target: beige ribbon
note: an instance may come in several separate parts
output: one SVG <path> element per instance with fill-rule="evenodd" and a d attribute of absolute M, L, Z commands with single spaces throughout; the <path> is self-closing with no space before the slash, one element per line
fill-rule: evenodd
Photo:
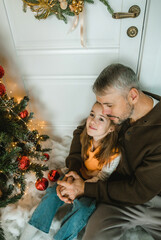
<path fill-rule="evenodd" d="M 84 38 L 84 17 L 83 13 L 84 12 L 80 13 L 80 36 L 81 40 L 81 44 L 85 49 Z"/>
<path fill-rule="evenodd" d="M 76 28 L 78 24 L 79 20 L 79 15 L 75 16 L 74 19 L 73 24 L 69 32 L 74 31 Z"/>
<path fill-rule="evenodd" d="M 82 47 L 85 47 L 84 40 L 84 16 L 82 11 L 80 14 L 76 16 L 75 16 L 72 27 L 71 28 L 68 33 L 75 30 L 78 25 L 79 21 L 79 17 L 80 15 L 80 39 Z"/>

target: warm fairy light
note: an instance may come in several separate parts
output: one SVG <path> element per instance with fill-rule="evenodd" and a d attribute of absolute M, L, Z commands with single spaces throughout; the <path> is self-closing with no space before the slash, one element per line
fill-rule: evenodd
<path fill-rule="evenodd" d="M 12 94 L 12 91 L 10 91 L 10 94 Z"/>
<path fill-rule="evenodd" d="M 28 193 L 28 191 L 29 187 L 26 187 L 24 194 L 25 195 L 29 194 Z"/>
<path fill-rule="evenodd" d="M 21 99 L 22 98 L 18 97 L 16 98 L 18 103 L 20 103 Z"/>
<path fill-rule="evenodd" d="M 41 123 L 37 125 L 40 127 L 40 129 L 44 129 L 45 125 L 45 121 L 41 121 Z"/>

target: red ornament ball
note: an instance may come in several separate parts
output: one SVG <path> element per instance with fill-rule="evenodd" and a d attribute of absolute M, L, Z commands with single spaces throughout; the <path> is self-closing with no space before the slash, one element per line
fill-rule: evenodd
<path fill-rule="evenodd" d="M 18 165 L 19 169 L 24 170 L 25 170 L 29 167 L 30 163 L 30 161 L 28 157 L 27 156 L 23 156 L 20 158 L 18 158 L 19 164 Z"/>
<path fill-rule="evenodd" d="M 1 79 L 4 75 L 4 70 L 2 66 L 0 66 L 0 77 Z"/>
<path fill-rule="evenodd" d="M 56 170 L 50 170 L 48 174 L 48 179 L 53 182 L 55 182 L 59 179 L 60 175 L 58 171 Z"/>
<path fill-rule="evenodd" d="M 6 89 L 4 85 L 1 83 L 0 84 L 0 96 L 2 96 L 6 93 Z"/>
<path fill-rule="evenodd" d="M 44 178 L 38 179 L 37 180 L 35 184 L 36 188 L 40 191 L 42 191 L 46 190 L 47 186 L 48 188 L 48 184 L 49 184 L 47 179 L 43 177 Z"/>
<path fill-rule="evenodd" d="M 19 115 L 22 119 L 26 118 L 28 116 L 28 112 L 29 111 L 25 110 L 21 112 L 20 111 Z"/>
<path fill-rule="evenodd" d="M 50 155 L 46 153 L 44 153 L 43 156 L 45 156 L 46 159 L 43 161 L 48 161 L 50 157 Z"/>

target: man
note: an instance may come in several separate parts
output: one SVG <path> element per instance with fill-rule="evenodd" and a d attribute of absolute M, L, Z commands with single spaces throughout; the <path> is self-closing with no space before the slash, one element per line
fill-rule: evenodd
<path fill-rule="evenodd" d="M 93 90 L 96 95 L 97 101 L 103 105 L 103 113 L 108 115 L 111 120 L 116 124 L 122 125 L 119 135 L 119 141 L 122 148 L 122 159 L 116 170 L 106 182 L 100 181 L 96 183 L 85 183 L 78 174 L 82 163 L 80 152 L 81 148 L 79 138 L 82 128 L 80 127 L 74 132 L 74 136 L 71 147 L 70 153 L 66 161 L 67 165 L 71 171 L 66 176 L 74 179 L 72 183 L 64 181 L 58 181 L 59 186 L 57 191 L 60 198 L 69 203 L 76 198 L 83 195 L 97 199 L 98 205 L 96 210 L 89 220 L 83 240 L 116 240 L 121 238 L 125 231 L 132 227 L 139 225 L 141 226 L 157 240 L 161 240 L 161 101 L 161 97 L 140 90 L 137 78 L 133 70 L 120 64 L 113 64 L 104 69 L 95 82 L 93 86 Z"/>

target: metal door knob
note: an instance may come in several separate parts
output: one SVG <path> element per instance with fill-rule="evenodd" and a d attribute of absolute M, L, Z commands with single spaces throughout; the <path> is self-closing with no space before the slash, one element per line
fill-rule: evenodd
<path fill-rule="evenodd" d="M 138 15 L 139 17 L 139 15 L 141 11 L 140 7 L 138 5 L 134 5 L 132 6 L 131 6 L 128 12 L 128 13 L 119 12 L 115 13 L 113 13 L 112 17 L 115 19 L 130 18 L 136 18 Z"/>

